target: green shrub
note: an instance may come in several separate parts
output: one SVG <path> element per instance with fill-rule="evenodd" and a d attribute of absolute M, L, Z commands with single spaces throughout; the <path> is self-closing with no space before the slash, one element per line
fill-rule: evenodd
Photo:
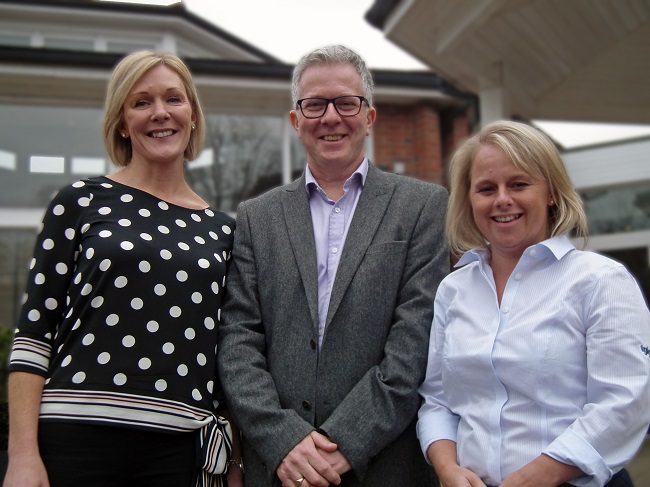
<path fill-rule="evenodd" d="M 14 330 L 8 327 L 0 327 L 0 371 L 6 371 L 8 365 L 9 357 L 13 340 Z"/>

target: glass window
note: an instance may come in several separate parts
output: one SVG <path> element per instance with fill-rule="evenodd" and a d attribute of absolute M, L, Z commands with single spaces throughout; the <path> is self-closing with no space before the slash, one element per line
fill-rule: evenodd
<path fill-rule="evenodd" d="M 8 46 L 29 47 L 31 44 L 31 37 L 28 35 L 14 34 L 4 33 L 0 33 L 0 45 L 4 46 Z"/>
<path fill-rule="evenodd" d="M 16 170 L 16 154 L 8 151 L 0 150 L 0 168 L 10 170 Z"/>
<path fill-rule="evenodd" d="M 277 117 L 265 117 L 226 115 L 208 115 L 205 150 L 198 159 L 188 164 L 186 173 L 188 180 L 195 190 L 217 209 L 234 213 L 239 202 L 260 194 L 282 183 L 282 159 L 281 155 L 282 129 L 282 120 Z"/>
<path fill-rule="evenodd" d="M 0 208 L 45 208 L 57 189 L 80 178 L 102 174 L 113 167 L 106 159 L 101 136 L 102 109 L 6 105 L 0 105 Z M 205 149 L 198 159 L 188 164 L 187 174 L 190 184 L 215 207 L 227 211 L 234 211 L 239 202 L 259 194 L 282 183 L 282 119 L 278 117 L 264 117 L 208 114 Z M 299 175 L 304 165 L 304 150 L 296 137 L 292 137 L 291 152 L 293 177 Z"/>
<path fill-rule="evenodd" d="M 94 39 L 90 38 L 85 39 L 56 37 L 51 37 L 47 36 L 44 41 L 45 47 L 71 50 L 78 51 L 94 51 Z"/>
<path fill-rule="evenodd" d="M 139 50 L 156 50 L 156 44 L 153 42 L 120 41 L 115 40 L 110 40 L 107 44 L 107 51 L 115 53 L 128 53 Z"/>
<path fill-rule="evenodd" d="M 100 165 L 82 164 L 73 162 L 78 159 L 106 159 L 101 136 L 102 109 L 31 106 L 21 105 L 0 105 L 0 208 L 45 208 L 55 191 L 59 188 L 81 177 L 102 174 L 105 170 L 98 171 Z"/>
<path fill-rule="evenodd" d="M 73 157 L 71 160 L 71 172 L 74 174 L 84 175 L 91 174 L 105 174 L 107 171 L 105 158 L 95 157 Z"/>
<path fill-rule="evenodd" d="M 641 185 L 605 188 L 586 191 L 581 192 L 588 218 L 590 230 L 590 234 L 595 235 L 645 230 L 650 229 L 650 182 Z"/>
<path fill-rule="evenodd" d="M 40 156 L 32 155 L 29 160 L 29 173 L 42 173 L 61 174 L 65 172 L 65 157 L 47 156 Z"/>
<path fill-rule="evenodd" d="M 302 143 L 292 130 L 290 145 L 291 163 L 291 179 L 293 180 L 300 177 L 306 165 L 307 159 L 306 151 Z"/>

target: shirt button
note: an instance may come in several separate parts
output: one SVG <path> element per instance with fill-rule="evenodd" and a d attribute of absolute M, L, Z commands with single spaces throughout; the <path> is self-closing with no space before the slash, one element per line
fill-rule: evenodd
<path fill-rule="evenodd" d="M 335 207 L 334 209 L 335 213 L 339 213 L 341 212 L 341 208 L 339 207 Z"/>
<path fill-rule="evenodd" d="M 522 276 L 521 275 L 520 273 L 516 273 L 514 277 L 516 281 L 517 280 L 520 280 Z"/>
<path fill-rule="evenodd" d="M 503 309 L 502 307 L 502 311 L 504 314 L 508 314 L 509 312 L 509 307 L 504 307 Z"/>
<path fill-rule="evenodd" d="M 310 348 L 313 350 L 317 349 L 316 348 L 316 341 L 313 339 L 311 339 L 310 342 Z"/>
<path fill-rule="evenodd" d="M 302 403 L 303 410 L 304 409 L 308 411 L 311 410 L 312 406 L 311 402 L 306 400 L 305 399 Z"/>
<path fill-rule="evenodd" d="M 338 252 L 338 248 L 337 247 L 333 247 L 331 251 L 332 253 L 336 254 Z"/>

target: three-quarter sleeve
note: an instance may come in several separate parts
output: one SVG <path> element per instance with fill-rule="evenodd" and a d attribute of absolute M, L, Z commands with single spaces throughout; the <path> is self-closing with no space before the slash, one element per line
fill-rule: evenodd
<path fill-rule="evenodd" d="M 459 417 L 449 409 L 443 388 L 442 373 L 442 359 L 444 340 L 444 334 L 447 318 L 447 299 L 445 295 L 444 280 L 437 292 L 434 304 L 434 315 L 429 344 L 428 359 L 425 379 L 419 389 L 419 393 L 422 397 L 422 404 L 418 412 L 417 434 L 423 454 L 427 459 L 427 450 L 432 443 L 442 439 L 446 439 L 456 442 L 457 436 Z"/>
<path fill-rule="evenodd" d="M 80 234 L 85 230 L 80 224 L 84 208 L 90 204 L 92 196 L 89 192 L 68 186 L 63 189 L 53 198 L 44 215 L 41 230 L 37 238 L 28 276 L 23 304 L 16 327 L 14 342 L 10 358 L 9 371 L 22 371 L 46 376 L 49 367 L 53 341 L 68 304 L 68 290 L 75 268 L 76 255 L 79 250 Z"/>
<path fill-rule="evenodd" d="M 650 315 L 636 281 L 623 266 L 614 263 L 601 269 L 593 279 L 593 290 L 587 297 L 583 310 L 586 333 L 587 359 L 587 400 L 580 414 L 571 425 L 546 448 L 544 453 L 561 462 L 576 465 L 592 479 L 583 478 L 581 485 L 604 485 L 610 476 L 631 460 L 645 437 L 650 419 L 650 356 L 643 350 L 650 342 Z"/>

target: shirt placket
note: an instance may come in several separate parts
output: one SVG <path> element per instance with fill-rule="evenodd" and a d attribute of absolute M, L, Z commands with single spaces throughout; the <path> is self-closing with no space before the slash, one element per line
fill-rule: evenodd
<path fill-rule="evenodd" d="M 501 380 L 501 374 L 497 365 L 500 351 L 503 348 L 499 346 L 499 336 L 501 331 L 507 328 L 510 318 L 515 298 L 523 275 L 521 261 L 516 267 L 507 282 L 504 290 L 499 308 L 499 322 L 495 332 L 492 354 L 492 367 L 495 375 L 495 379 L 499 386 L 496 391 L 496 396 L 494 406 L 490 413 L 490 418 L 493 425 L 493 429 L 496 433 L 490 438 L 490 450 L 493 454 L 490 459 L 489 466 L 489 470 L 494 479 L 498 479 L 499 483 L 503 481 L 504 476 L 501 467 L 503 463 L 501 459 L 503 443 L 503 433 L 501 419 L 503 416 L 503 409 L 508 399 L 507 391 Z"/>
<path fill-rule="evenodd" d="M 336 274 L 335 270 L 337 269 L 343 245 L 343 235 L 345 227 L 345 214 L 340 204 L 345 195 L 341 200 L 333 205 L 329 215 L 328 221 L 327 272 L 328 302 L 330 296 Z M 322 344 L 322 340 L 324 335 L 324 323 L 322 323 L 319 332 L 319 345 Z"/>

